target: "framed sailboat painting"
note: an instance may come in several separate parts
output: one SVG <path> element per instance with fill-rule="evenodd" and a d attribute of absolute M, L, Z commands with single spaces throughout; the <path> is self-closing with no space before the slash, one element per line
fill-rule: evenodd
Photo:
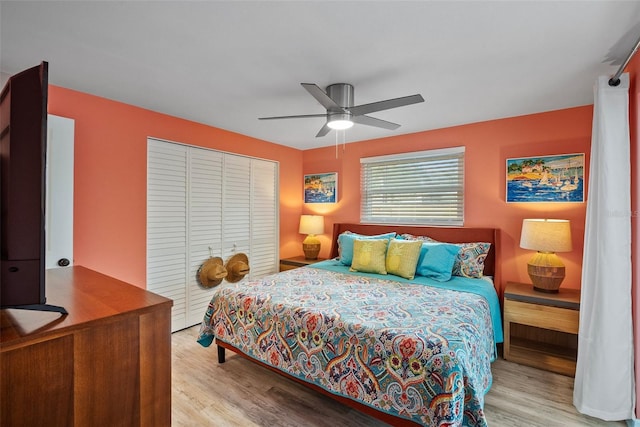
<path fill-rule="evenodd" d="M 304 203 L 337 203 L 337 172 L 332 172 L 330 173 L 324 173 L 304 175 Z"/>
<path fill-rule="evenodd" d="M 506 159 L 506 202 L 584 202 L 584 153 L 567 154 L 520 158 Z"/>

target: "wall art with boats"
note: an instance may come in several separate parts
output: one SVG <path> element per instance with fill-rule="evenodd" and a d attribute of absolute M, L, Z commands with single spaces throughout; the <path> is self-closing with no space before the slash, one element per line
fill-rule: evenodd
<path fill-rule="evenodd" d="M 324 173 L 304 175 L 304 203 L 337 203 L 337 172 L 332 172 L 330 173 Z"/>
<path fill-rule="evenodd" d="M 520 158 L 506 159 L 506 202 L 584 202 L 584 164 L 585 158 L 584 153 L 567 154 Z"/>

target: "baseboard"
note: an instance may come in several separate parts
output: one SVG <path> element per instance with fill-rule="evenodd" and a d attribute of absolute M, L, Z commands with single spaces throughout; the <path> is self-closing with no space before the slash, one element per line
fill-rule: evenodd
<path fill-rule="evenodd" d="M 628 419 L 627 421 L 626 419 L 627 425 L 629 427 L 640 427 L 640 420 L 636 419 Z"/>

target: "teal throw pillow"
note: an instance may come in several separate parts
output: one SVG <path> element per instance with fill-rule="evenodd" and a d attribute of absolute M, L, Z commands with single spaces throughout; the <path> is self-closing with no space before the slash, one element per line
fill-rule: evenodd
<path fill-rule="evenodd" d="M 435 243 L 423 242 L 416 270 L 416 274 L 430 278 L 442 282 L 450 280 L 452 274 L 453 266 L 460 248 L 456 245 L 444 243 Z"/>

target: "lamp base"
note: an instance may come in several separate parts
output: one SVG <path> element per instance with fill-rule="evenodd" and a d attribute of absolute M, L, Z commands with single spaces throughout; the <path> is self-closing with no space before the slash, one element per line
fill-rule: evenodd
<path fill-rule="evenodd" d="M 317 260 L 321 247 L 319 239 L 313 235 L 308 235 L 303 242 L 303 251 L 305 255 L 305 259 L 310 260 Z"/>
<path fill-rule="evenodd" d="M 312 245 L 303 244 L 303 251 L 305 255 L 305 259 L 310 260 L 316 260 L 318 257 L 320 250 L 320 244 L 310 244 Z"/>
<path fill-rule="evenodd" d="M 565 276 L 565 267 L 555 253 L 538 252 L 528 263 L 528 273 L 533 285 L 534 290 L 547 293 L 555 293 L 559 292 L 559 288 Z"/>

